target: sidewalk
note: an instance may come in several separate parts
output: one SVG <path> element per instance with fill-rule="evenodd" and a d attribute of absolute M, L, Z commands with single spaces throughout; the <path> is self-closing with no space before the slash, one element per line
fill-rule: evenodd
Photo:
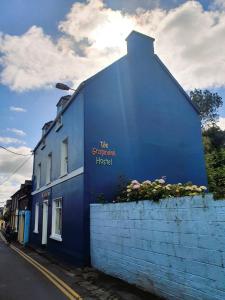
<path fill-rule="evenodd" d="M 159 300 L 160 298 L 143 291 L 119 279 L 114 278 L 96 270 L 96 269 L 88 267 L 84 268 L 75 268 L 57 261 L 53 256 L 49 257 L 46 253 L 37 251 L 28 247 L 25 248 L 17 242 L 12 244 L 18 248 L 52 272 L 59 277 L 73 289 L 81 295 L 83 299 L 88 300 L 92 300 L 96 299 L 101 300 Z"/>

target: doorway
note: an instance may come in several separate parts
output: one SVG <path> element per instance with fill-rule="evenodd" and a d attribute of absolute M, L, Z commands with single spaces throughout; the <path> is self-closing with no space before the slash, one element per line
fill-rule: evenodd
<path fill-rule="evenodd" d="M 43 201 L 43 210 L 42 227 L 42 245 L 46 245 L 47 243 L 47 236 L 48 220 L 48 200 L 44 200 L 46 201 Z"/>

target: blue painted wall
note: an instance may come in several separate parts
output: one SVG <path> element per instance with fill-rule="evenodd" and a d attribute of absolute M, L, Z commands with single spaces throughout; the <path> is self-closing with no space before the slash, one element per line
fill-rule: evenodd
<path fill-rule="evenodd" d="M 31 212 L 27 210 L 24 211 L 25 217 L 24 232 L 24 245 L 25 245 L 29 242 L 30 226 L 30 220 Z"/>
<path fill-rule="evenodd" d="M 225 269 L 225 240 L 224 236 L 225 224 L 225 200 L 213 200 L 212 195 L 203 196 L 164 199 L 158 202 L 146 201 L 112 204 L 91 204 L 91 260 L 94 267 L 106 273 L 119 278 L 153 293 L 171 300 L 177 299 L 191 300 L 195 299 L 208 300 L 225 300 Z"/>
<path fill-rule="evenodd" d="M 63 259 L 79 265 L 87 264 L 89 250 L 85 246 L 85 237 L 88 238 L 84 233 L 84 223 L 83 208 L 84 204 L 83 191 L 83 174 L 79 175 L 61 183 L 50 187 L 46 186 L 45 190 L 38 193 L 32 196 L 32 207 L 30 243 L 34 246 L 41 247 L 42 234 L 43 192 L 48 192 L 48 238 L 46 250 L 62 258 Z M 46 185 L 45 181 L 46 177 L 46 163 L 48 154 L 52 151 L 52 181 L 60 178 L 60 150 L 61 142 L 68 137 L 68 158 L 69 174 L 73 171 L 78 169 L 84 166 L 84 144 L 83 97 L 80 93 L 75 100 L 63 114 L 63 125 L 58 132 L 55 131 L 55 125 L 46 137 L 46 147 L 41 151 L 41 145 L 35 150 L 34 169 L 34 182 L 33 191 L 36 191 L 36 181 L 37 167 L 40 162 L 42 166 L 41 171 L 41 188 Z M 62 196 L 62 242 L 57 241 L 50 238 L 52 222 L 52 200 Z M 37 201 L 39 204 L 39 233 L 34 233 L 35 211 L 35 205 Z"/>
<path fill-rule="evenodd" d="M 88 80 L 84 90 L 85 106 L 85 134 L 86 190 L 91 201 L 95 201 L 95 197 L 100 193 L 105 193 L 107 199 L 111 200 L 115 193 L 115 187 L 118 183 L 120 174 L 128 179 L 154 179 L 166 176 L 168 182 L 174 183 L 191 181 L 196 184 L 207 185 L 201 133 L 200 120 L 198 115 L 187 96 L 179 85 L 153 52 L 153 39 L 133 32 L 128 39 L 128 54 L 104 70 Z M 96 158 L 91 153 L 93 147 L 100 148 L 99 141 L 105 141 L 109 143 L 109 148 L 116 151 L 116 155 L 112 160 L 112 166 L 96 165 Z"/>
<path fill-rule="evenodd" d="M 102 192 L 107 200 L 111 201 L 116 195 L 120 177 L 128 179 L 154 179 L 163 176 L 167 176 L 168 183 L 192 181 L 196 184 L 206 185 L 206 179 L 199 116 L 182 89 L 174 80 L 153 52 L 153 39 L 133 32 L 128 38 L 128 54 L 86 81 L 82 87 L 73 95 L 74 99 L 62 114 L 63 126 L 57 133 L 54 126 L 45 137 L 46 146 L 41 151 L 41 144 L 36 147 L 34 155 L 34 191 L 36 187 L 37 164 L 42 163 L 41 187 L 45 186 L 46 162 L 48 154 L 52 151 L 53 171 L 53 181 L 60 178 L 60 146 L 62 141 L 68 137 L 69 143 L 69 174 L 80 167 L 84 167 L 84 173 L 78 176 L 51 187 L 46 186 L 44 190 L 49 190 L 49 199 L 48 237 L 51 233 L 52 199 L 63 196 L 63 228 L 62 243 L 48 238 L 47 249 L 52 252 L 76 263 L 86 264 L 89 259 L 89 204 L 95 201 Z M 33 203 L 31 223 L 31 243 L 41 245 L 42 219 L 42 208 L 39 215 L 39 234 L 33 233 L 34 225 L 34 212 L 35 202 L 39 201 L 42 206 L 43 196 L 41 191 L 33 196 Z M 111 151 L 103 155 L 105 151 Z M 100 154 L 95 153 L 100 150 Z"/>

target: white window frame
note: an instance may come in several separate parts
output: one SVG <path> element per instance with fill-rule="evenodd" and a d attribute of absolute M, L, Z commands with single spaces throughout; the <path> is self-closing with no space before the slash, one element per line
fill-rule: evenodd
<path fill-rule="evenodd" d="M 40 232 L 38 231 L 39 221 L 39 204 L 37 201 L 35 204 L 35 217 L 34 224 L 34 228 L 33 232 L 36 233 Z"/>
<path fill-rule="evenodd" d="M 62 202 L 63 202 L 62 200 L 63 198 L 61 197 L 59 197 L 52 200 L 52 220 L 51 233 L 50 238 L 62 242 Z M 56 233 L 56 209 L 57 209 L 56 205 L 56 201 L 59 201 L 59 199 L 61 203 L 61 207 L 57 207 L 60 208 L 61 208 L 61 232 L 60 234 Z"/>
<path fill-rule="evenodd" d="M 36 189 L 39 189 L 41 184 L 41 163 L 38 164 L 37 173 L 37 178 L 36 185 Z"/>
<path fill-rule="evenodd" d="M 60 177 L 64 176 L 68 174 L 68 137 L 64 139 L 61 143 L 61 158 L 60 173 Z"/>
<path fill-rule="evenodd" d="M 46 172 L 46 184 L 50 184 L 52 180 L 52 153 L 53 152 L 49 153 L 47 157 Z"/>

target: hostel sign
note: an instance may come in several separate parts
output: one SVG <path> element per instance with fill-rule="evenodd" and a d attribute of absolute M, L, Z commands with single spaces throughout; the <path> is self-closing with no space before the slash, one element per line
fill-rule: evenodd
<path fill-rule="evenodd" d="M 98 165 L 111 166 L 113 163 L 113 157 L 117 156 L 116 155 L 116 151 L 111 149 L 110 148 L 109 143 L 105 141 L 100 141 L 98 147 L 93 147 L 92 150 L 92 154 L 95 158 L 95 162 L 97 166 Z"/>

